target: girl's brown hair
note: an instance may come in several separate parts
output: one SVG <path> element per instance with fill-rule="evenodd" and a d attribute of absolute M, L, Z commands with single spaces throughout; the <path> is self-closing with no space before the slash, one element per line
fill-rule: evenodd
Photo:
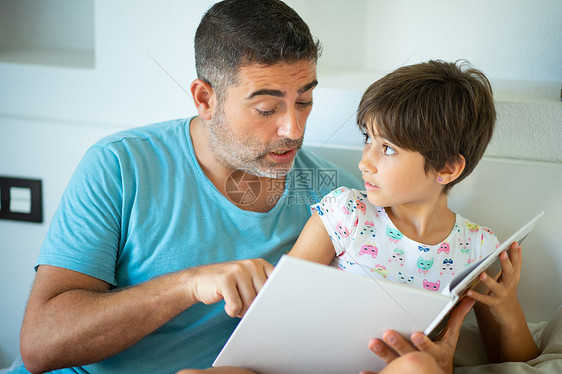
<path fill-rule="evenodd" d="M 401 148 L 421 153 L 425 159 L 425 170 L 441 171 L 447 164 L 459 161 L 461 154 L 467 162 L 460 177 L 445 186 L 445 193 L 471 173 L 481 158 L 493 134 L 496 116 L 491 85 L 485 75 L 465 61 L 454 63 L 433 60 L 423 63 L 401 67 L 372 84 L 363 95 L 357 113 L 357 123 L 362 131 L 373 134 L 369 130 L 375 128 L 378 135 Z"/>

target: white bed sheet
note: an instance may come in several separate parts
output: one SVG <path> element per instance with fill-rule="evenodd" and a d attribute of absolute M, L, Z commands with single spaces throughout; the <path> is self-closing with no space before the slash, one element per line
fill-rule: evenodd
<path fill-rule="evenodd" d="M 525 362 L 510 362 L 495 364 L 488 364 L 478 327 L 475 321 L 468 321 L 464 323 L 459 339 L 459 343 L 455 358 L 455 374 L 501 374 L 562 373 L 562 306 L 560 306 L 550 320 L 537 323 L 530 323 L 529 326 L 535 340 L 540 348 L 541 354 L 535 359 Z"/>

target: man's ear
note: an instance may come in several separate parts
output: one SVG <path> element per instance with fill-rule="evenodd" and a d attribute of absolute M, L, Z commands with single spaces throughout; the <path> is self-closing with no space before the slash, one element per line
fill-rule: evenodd
<path fill-rule="evenodd" d="M 463 155 L 459 155 L 459 159 L 457 161 L 449 163 L 437 173 L 436 177 L 439 184 L 445 185 L 457 179 L 463 172 L 466 165 L 466 161 Z"/>
<path fill-rule="evenodd" d="M 194 103 L 200 117 L 205 120 L 210 120 L 212 117 L 215 109 L 216 101 L 216 96 L 212 86 L 208 83 L 200 79 L 197 79 L 192 82 L 190 87 Z"/>

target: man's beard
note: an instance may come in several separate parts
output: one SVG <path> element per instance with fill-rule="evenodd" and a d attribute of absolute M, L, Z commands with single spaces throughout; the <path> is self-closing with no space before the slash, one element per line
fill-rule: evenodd
<path fill-rule="evenodd" d="M 304 138 L 294 139 L 283 138 L 265 147 L 261 143 L 259 140 L 253 137 L 249 137 L 243 141 L 233 135 L 223 115 L 222 110 L 218 110 L 209 123 L 209 134 L 210 148 L 219 162 L 222 166 L 236 170 L 241 170 L 245 172 L 259 177 L 276 178 L 284 177 L 291 169 L 294 163 L 294 158 L 291 162 L 283 164 L 267 161 L 267 153 L 282 149 L 285 150 L 294 148 L 301 149 Z"/>

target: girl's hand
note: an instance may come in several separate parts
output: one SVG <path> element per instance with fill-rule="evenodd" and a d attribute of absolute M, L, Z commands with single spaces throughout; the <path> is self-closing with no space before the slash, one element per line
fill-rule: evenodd
<path fill-rule="evenodd" d="M 426 353 L 418 351 L 411 352 L 399 357 L 391 362 L 385 368 L 378 372 L 363 371 L 359 374 L 409 374 L 413 373 L 420 374 L 445 374 L 432 356 Z"/>
<path fill-rule="evenodd" d="M 517 297 L 517 289 L 520 278 L 522 261 L 521 248 L 516 242 L 509 247 L 509 255 L 505 252 L 500 253 L 500 261 L 502 268 L 502 272 L 498 282 L 491 278 L 485 273 L 480 274 L 480 279 L 490 290 L 486 295 L 469 290 L 466 295 L 480 303 L 475 306 L 476 316 L 490 362 L 523 361 L 527 361 L 538 356 L 539 349 L 534 341 L 526 322 L 525 316 Z"/>
<path fill-rule="evenodd" d="M 209 373 L 218 374 L 256 374 L 255 372 L 245 369 L 237 367 L 231 367 L 226 366 L 222 367 L 215 367 L 207 369 L 201 370 L 203 369 L 185 369 L 178 372 L 175 374 L 205 374 Z"/>
<path fill-rule="evenodd" d="M 517 243 L 513 243 L 509 249 L 509 255 L 505 250 L 499 255 L 502 271 L 500 278 L 496 281 L 484 272 L 480 276 L 480 280 L 489 288 L 489 292 L 485 295 L 471 290 L 467 291 L 467 296 L 483 304 L 487 305 L 494 320 L 501 326 L 510 326 L 515 322 L 512 318 L 516 315 L 513 313 L 521 308 L 517 297 L 517 289 L 520 278 L 522 261 L 521 248 Z"/>
<path fill-rule="evenodd" d="M 411 337 L 412 343 L 400 336 L 397 332 L 392 330 L 386 331 L 383 335 L 383 339 L 372 339 L 369 343 L 369 348 L 387 364 L 399 357 L 418 350 L 431 355 L 444 373 L 453 374 L 453 359 L 461 326 L 464 319 L 474 304 L 474 300 L 465 297 L 451 313 L 450 317 L 445 330 L 440 340 L 433 342 L 427 336 L 420 332 L 413 333 Z"/>

